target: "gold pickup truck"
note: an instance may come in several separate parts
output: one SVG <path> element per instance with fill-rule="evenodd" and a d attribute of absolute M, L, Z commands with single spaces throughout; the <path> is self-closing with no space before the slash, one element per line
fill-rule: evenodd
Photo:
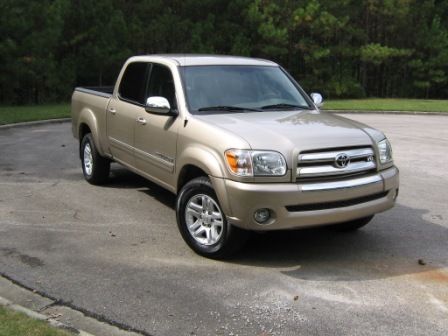
<path fill-rule="evenodd" d="M 207 55 L 154 55 L 133 57 L 126 61 L 113 88 L 76 88 L 72 97 L 72 134 L 80 141 L 80 156 L 85 179 L 94 185 L 107 182 L 111 161 L 115 161 L 177 195 L 176 209 L 177 223 L 183 239 L 198 254 L 212 258 L 223 258 L 230 255 L 243 245 L 249 231 L 283 230 L 328 225 L 341 230 L 355 230 L 368 223 L 375 214 L 392 208 L 398 195 L 399 173 L 393 163 L 391 146 L 383 133 L 366 125 L 320 111 L 322 97 L 318 94 L 307 95 L 295 80 L 279 65 L 270 61 L 250 58 Z"/>

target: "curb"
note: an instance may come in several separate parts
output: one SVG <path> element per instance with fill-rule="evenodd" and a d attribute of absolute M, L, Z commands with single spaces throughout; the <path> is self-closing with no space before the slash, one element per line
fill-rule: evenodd
<path fill-rule="evenodd" d="M 95 336 L 82 330 L 69 326 L 57 320 L 24 307 L 13 303 L 10 301 L 0 296 L 0 306 L 4 306 L 17 312 L 23 313 L 29 317 L 33 319 L 44 321 L 53 327 L 67 331 L 75 334 L 81 336 Z"/>
<path fill-rule="evenodd" d="M 23 127 L 27 127 L 43 125 L 48 124 L 59 123 L 63 123 L 71 121 L 71 118 L 61 118 L 57 119 L 52 119 L 36 121 L 24 122 L 10 124 L 0 125 L 0 129 L 16 128 Z"/>
<path fill-rule="evenodd" d="M 80 313 L 88 320 L 92 322 L 105 325 L 109 332 L 103 333 L 103 331 L 97 331 L 97 334 L 111 336 L 111 335 L 128 336 L 153 336 L 153 335 L 143 330 L 137 329 L 123 323 L 114 321 L 108 318 L 103 315 L 94 313 L 75 305 L 71 302 L 52 296 L 42 291 L 34 289 L 24 284 L 5 274 L 0 271 L 0 280 L 4 279 L 13 286 L 20 288 L 30 293 L 31 292 L 34 294 L 52 301 L 41 309 L 37 311 L 45 310 L 50 307 L 61 307 L 69 309 L 75 312 Z M 66 327 L 77 335 L 78 331 L 83 333 L 78 333 L 78 335 L 85 336 L 94 336 L 94 334 L 90 334 L 80 329 L 74 328 L 69 325 Z M 28 308 L 22 307 L 28 311 L 41 315 L 33 310 Z M 0 299 L 3 299 L 11 304 L 14 304 L 0 295 Z M 48 321 L 48 316 L 44 315 L 44 319 Z M 90 328 L 84 326 L 84 330 Z M 55 321 L 58 323 L 65 324 L 59 321 Z M 101 325 L 100 328 L 104 328 Z M 1 300 L 0 305 L 2 305 Z"/>
<path fill-rule="evenodd" d="M 322 111 L 331 113 L 356 114 L 381 114 L 402 115 L 429 115 L 444 116 L 448 116 L 448 112 L 436 112 L 414 111 L 389 111 L 367 110 L 327 110 L 323 109 Z"/>

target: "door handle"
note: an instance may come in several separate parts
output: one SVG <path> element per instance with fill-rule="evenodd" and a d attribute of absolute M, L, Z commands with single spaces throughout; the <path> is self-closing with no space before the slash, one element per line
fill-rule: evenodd
<path fill-rule="evenodd" d="M 135 120 L 142 125 L 146 125 L 147 122 L 146 119 L 142 118 L 144 117 L 140 117 Z"/>
<path fill-rule="evenodd" d="M 109 112 L 114 115 L 115 115 L 117 111 L 116 110 L 115 108 L 109 108 Z"/>

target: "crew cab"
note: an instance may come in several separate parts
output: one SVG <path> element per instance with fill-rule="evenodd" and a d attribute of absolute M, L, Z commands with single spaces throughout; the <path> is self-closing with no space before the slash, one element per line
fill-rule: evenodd
<path fill-rule="evenodd" d="M 329 225 L 341 230 L 355 230 L 368 223 L 375 214 L 393 207 L 399 190 L 399 173 L 393 162 L 391 145 L 383 133 L 367 125 L 321 111 L 322 97 L 318 94 L 307 95 L 291 75 L 276 63 L 267 60 L 239 57 L 208 55 L 152 55 L 132 57 L 126 61 L 113 88 L 75 88 L 71 107 L 73 136 L 79 140 L 79 152 L 85 179 L 92 184 L 107 183 L 111 162 L 115 161 L 177 195 L 176 208 L 177 225 L 185 242 L 197 253 L 210 258 L 222 258 L 230 255 L 243 245 L 250 231 L 284 230 Z"/>

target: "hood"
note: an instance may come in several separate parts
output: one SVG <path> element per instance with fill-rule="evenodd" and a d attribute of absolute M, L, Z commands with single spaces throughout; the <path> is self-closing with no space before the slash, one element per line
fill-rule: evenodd
<path fill-rule="evenodd" d="M 287 156 L 306 150 L 319 150 L 327 148 L 360 146 L 365 145 L 370 146 L 373 142 L 372 137 L 375 130 L 354 121 L 327 113 L 318 111 L 268 111 L 264 112 L 228 113 L 221 114 L 195 115 L 198 119 L 225 129 L 245 139 L 250 145 L 252 149 L 261 150 L 275 150 Z"/>

